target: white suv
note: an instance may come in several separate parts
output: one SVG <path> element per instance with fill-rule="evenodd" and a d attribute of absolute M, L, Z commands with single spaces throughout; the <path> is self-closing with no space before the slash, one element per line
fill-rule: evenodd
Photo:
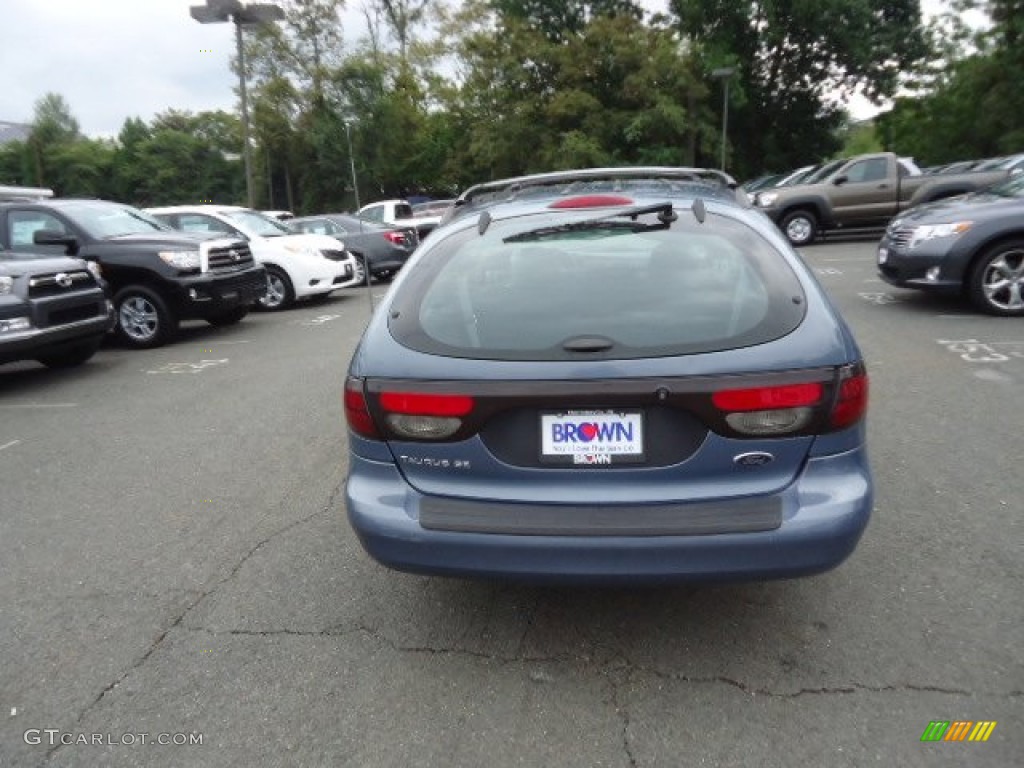
<path fill-rule="evenodd" d="M 266 267 L 268 284 L 266 293 L 259 301 L 259 307 L 269 310 L 283 309 L 293 303 L 296 298 L 324 296 L 335 290 L 358 283 L 354 260 L 341 241 L 325 235 L 297 234 L 280 222 L 254 210 L 236 206 L 195 205 L 151 208 L 146 210 L 161 221 L 180 231 L 222 234 L 242 238 L 248 241 L 255 260 Z"/>

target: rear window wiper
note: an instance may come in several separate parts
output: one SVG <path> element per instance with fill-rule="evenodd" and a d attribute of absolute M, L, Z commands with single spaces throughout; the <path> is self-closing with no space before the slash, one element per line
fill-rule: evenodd
<path fill-rule="evenodd" d="M 526 242 L 573 232 L 607 232 L 611 234 L 625 234 L 668 229 L 677 216 L 673 211 L 671 202 L 623 209 L 607 216 L 529 230 L 503 238 L 503 243 Z M 658 223 L 642 223 L 637 220 L 639 215 L 658 213 Z M 631 221 L 618 221 L 624 217 Z"/>

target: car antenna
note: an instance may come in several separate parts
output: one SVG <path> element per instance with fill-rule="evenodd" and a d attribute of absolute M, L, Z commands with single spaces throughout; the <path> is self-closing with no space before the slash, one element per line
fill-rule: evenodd
<path fill-rule="evenodd" d="M 491 223 L 492 219 L 488 211 L 485 210 L 481 215 L 478 222 L 478 231 L 480 235 L 485 234 Z"/>
<path fill-rule="evenodd" d="M 702 198 L 697 197 L 692 204 L 692 211 L 698 223 L 703 224 L 706 218 L 706 208 Z"/>

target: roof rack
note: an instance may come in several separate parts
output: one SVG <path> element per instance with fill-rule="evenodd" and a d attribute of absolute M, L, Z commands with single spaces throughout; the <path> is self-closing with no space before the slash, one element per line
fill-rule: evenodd
<path fill-rule="evenodd" d="M 746 202 L 746 195 L 741 201 L 737 195 L 737 182 L 725 172 L 713 169 L 664 166 L 627 167 L 583 169 L 536 174 L 481 183 L 468 188 L 457 199 L 442 220 L 442 224 L 469 212 L 491 204 L 540 197 L 602 191 L 626 192 L 632 190 L 644 189 L 654 192 L 685 192 Z"/>

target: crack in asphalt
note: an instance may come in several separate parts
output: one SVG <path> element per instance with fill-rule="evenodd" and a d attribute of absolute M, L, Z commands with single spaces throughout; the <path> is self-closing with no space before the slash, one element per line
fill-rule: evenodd
<path fill-rule="evenodd" d="M 872 685 L 855 682 L 842 685 L 807 688 L 784 692 L 753 686 L 726 675 L 696 676 L 668 672 L 633 662 L 619 652 L 610 661 L 589 661 L 589 657 L 569 653 L 545 654 L 524 654 L 522 638 L 514 654 L 505 654 L 454 647 L 423 645 L 404 645 L 394 641 L 380 629 L 364 624 L 357 624 L 346 627 L 336 626 L 318 630 L 300 630 L 285 628 L 260 630 L 252 629 L 234 629 L 216 630 L 200 626 L 185 626 L 186 631 L 201 632 L 215 636 L 271 637 L 276 636 L 309 637 L 341 637 L 357 634 L 365 635 L 395 652 L 432 656 L 464 657 L 495 662 L 505 665 L 537 663 L 550 664 L 573 664 L 597 668 L 600 674 L 615 682 L 610 676 L 623 668 L 631 679 L 638 673 L 669 681 L 682 683 L 727 685 L 751 696 L 787 699 L 819 695 L 847 695 L 861 692 L 874 693 L 909 692 L 942 694 L 973 697 L 979 695 L 1013 698 L 1024 696 L 1022 690 L 974 692 L 966 689 L 923 684 L 905 683 L 882 685 Z M 530 615 L 525 622 L 532 625 L 534 616 Z M 527 636 L 529 626 L 522 637 Z"/>
<path fill-rule="evenodd" d="M 936 693 L 948 695 L 975 696 L 976 694 L 966 689 L 904 683 L 894 685 L 874 686 L 855 682 L 844 685 L 813 688 L 803 688 L 789 692 L 779 692 L 764 688 L 756 688 L 730 677 L 721 675 L 705 677 L 699 677 L 670 673 L 655 669 L 638 665 L 631 665 L 638 671 L 665 680 L 676 682 L 703 684 L 724 684 L 735 688 L 751 696 L 762 696 L 772 698 L 792 699 L 807 695 L 843 695 L 861 692 L 882 693 L 906 691 Z M 985 692 L 985 695 L 1013 697 L 1020 692 Z"/>
<path fill-rule="evenodd" d="M 329 513 L 344 486 L 344 481 L 340 481 L 332 490 L 324 507 L 300 519 L 293 521 L 267 536 L 252 547 L 241 557 L 227 575 L 205 590 L 198 593 L 173 620 L 169 625 L 156 636 L 146 651 L 115 680 L 104 687 L 94 699 L 84 707 L 76 718 L 72 727 L 79 725 L 103 699 L 150 659 L 172 630 L 180 626 L 188 614 L 196 608 L 204 599 L 218 591 L 221 587 L 235 578 L 247 561 L 272 540 L 289 532 L 295 528 L 308 523 L 319 516 Z M 46 752 L 40 765 L 46 765 L 65 744 L 57 743 Z M 197 590 L 187 590 L 193 593 Z"/>
<path fill-rule="evenodd" d="M 631 681 L 633 668 L 624 657 L 620 657 L 621 661 L 625 663 L 624 667 L 607 664 L 601 672 L 610 687 L 611 693 L 609 702 L 621 723 L 621 738 L 622 748 L 629 768 L 636 768 L 638 764 L 633 749 L 630 735 L 631 721 L 630 711 L 620 697 L 622 685 Z"/>

